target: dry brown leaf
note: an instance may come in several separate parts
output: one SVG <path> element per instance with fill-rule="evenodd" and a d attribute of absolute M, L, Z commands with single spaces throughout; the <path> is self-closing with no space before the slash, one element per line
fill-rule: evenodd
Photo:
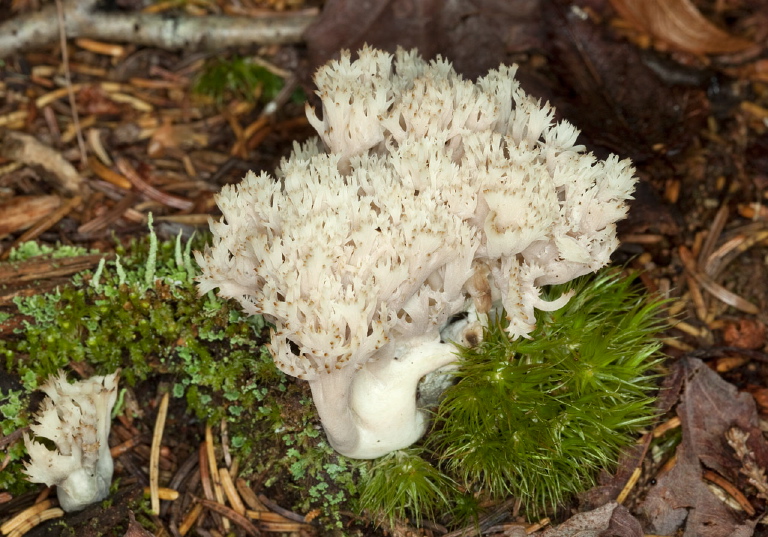
<path fill-rule="evenodd" d="M 470 78 L 479 76 L 502 63 L 508 63 L 507 52 L 539 48 L 546 38 L 540 10 L 545 3 L 538 0 L 481 0 L 444 2 L 437 0 L 327 0 L 319 18 L 303 33 L 309 55 L 308 75 L 333 57 L 343 48 L 358 51 L 365 43 L 393 53 L 398 46 L 408 49 L 416 47 L 424 58 L 432 58 L 439 54 L 449 59 L 457 71 Z"/>
<path fill-rule="evenodd" d="M 752 41 L 731 35 L 716 26 L 705 17 L 690 0 L 609 0 L 621 17 L 639 30 L 648 34 L 675 49 L 696 54 L 728 54 L 742 51 L 754 45 Z"/>
<path fill-rule="evenodd" d="M 756 402 L 759 412 L 763 415 L 768 414 L 768 388 L 764 387 L 754 386 L 748 386 L 747 390 L 754 398 Z"/>
<path fill-rule="evenodd" d="M 728 323 L 723 332 L 723 336 L 725 343 L 729 346 L 755 350 L 763 348 L 766 343 L 766 326 L 758 320 L 754 319 L 740 319 L 738 323 Z"/>
<path fill-rule="evenodd" d="M 578 126 L 588 147 L 600 151 L 596 146 L 633 159 L 637 163 L 649 159 L 656 160 L 662 155 L 683 151 L 704 124 L 710 108 L 705 93 L 698 81 L 682 84 L 661 83 L 659 75 L 639 49 L 631 43 L 619 40 L 602 26 L 570 9 L 571 1 L 557 0 L 547 3 L 548 8 L 543 11 L 544 23 L 551 31 L 545 49 L 549 58 L 555 59 L 549 65 L 558 78 L 558 84 L 552 88 L 560 95 L 548 99 L 557 107 L 558 114 Z"/>
<path fill-rule="evenodd" d="M 169 120 L 165 120 L 162 125 L 155 130 L 149 142 L 147 152 L 150 157 L 157 158 L 164 156 L 167 150 L 176 149 L 180 149 L 187 150 L 196 147 L 206 147 L 208 144 L 208 137 L 206 133 L 195 131 L 191 125 L 173 125 Z"/>
<path fill-rule="evenodd" d="M 541 537 L 598 537 L 604 535 L 610 535 L 614 537 L 644 537 L 643 529 L 639 521 L 631 515 L 628 509 L 614 501 L 588 512 L 578 513 L 560 525 L 545 531 Z"/>
<path fill-rule="evenodd" d="M 84 184 L 83 179 L 71 163 L 65 159 L 59 151 L 41 142 L 34 137 L 30 135 L 15 131 L 2 131 L 0 135 L 0 156 L 12 161 L 18 162 L 31 166 L 40 166 L 47 170 L 59 188 L 70 194 L 77 194 Z"/>
<path fill-rule="evenodd" d="M 738 391 L 699 359 L 684 358 L 675 365 L 675 369 L 681 369 L 685 379 L 685 385 L 677 411 L 681 421 L 683 439 L 676 452 L 676 462 L 668 472 L 658 476 L 657 482 L 640 505 L 639 512 L 647 521 L 646 533 L 666 535 L 679 534 L 679 530 L 684 527 L 683 537 L 720 537 L 725 535 L 743 537 L 751 536 L 757 521 L 728 506 L 712 493 L 703 479 L 704 471 L 711 470 L 736 485 L 741 490 L 745 489 L 746 479 L 740 472 L 740 464 L 725 439 L 725 433 L 734 426 L 749 434 L 748 446 L 760 465 L 768 464 L 768 445 L 760 432 L 755 402 L 749 394 Z"/>

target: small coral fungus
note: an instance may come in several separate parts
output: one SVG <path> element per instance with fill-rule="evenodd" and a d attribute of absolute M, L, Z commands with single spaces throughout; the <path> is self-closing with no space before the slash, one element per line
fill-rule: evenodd
<path fill-rule="evenodd" d="M 118 372 L 105 376 L 97 376 L 70 384 L 61 370 L 58 375 L 49 379 L 41 388 L 47 395 L 36 418 L 37 422 L 29 427 L 35 435 L 53 442 L 56 450 L 50 450 L 41 443 L 32 441 L 25 433 L 25 443 L 31 459 L 26 468 L 26 472 L 31 482 L 44 483 L 48 486 L 56 485 L 60 505 L 66 511 L 78 511 L 90 504 L 104 499 L 108 494 L 113 472 L 113 462 L 108 443 L 111 420 L 111 412 L 117 398 Z"/>

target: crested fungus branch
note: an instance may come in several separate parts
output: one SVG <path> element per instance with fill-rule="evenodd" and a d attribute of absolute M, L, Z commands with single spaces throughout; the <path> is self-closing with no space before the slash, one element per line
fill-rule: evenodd
<path fill-rule="evenodd" d="M 353 62 L 348 52 L 318 70 L 315 80 L 322 103 L 322 119 L 308 106 L 307 115 L 320 137 L 295 147 L 291 157 L 280 164 L 276 180 L 266 174 L 248 173 L 240 185 L 225 187 L 217 198 L 223 220 L 211 223 L 214 243 L 196 257 L 204 273 L 198 280 L 201 294 L 218 287 L 220 295 L 237 299 L 248 314 L 262 314 L 274 324 L 270 349 L 280 370 L 308 381 L 329 442 L 343 455 L 371 459 L 412 444 L 423 435 L 428 421 L 417 403 L 417 386 L 421 377 L 455 361 L 453 342 L 473 342 L 492 307 L 504 308 L 511 338 L 526 337 L 535 327 L 534 309 L 554 310 L 568 302 L 570 294 L 547 303 L 540 295 L 541 286 L 566 282 L 604 266 L 617 245 L 615 222 L 625 216 L 635 181 L 631 164 L 614 156 L 600 161 L 576 144 L 578 130 L 566 121 L 554 123 L 554 109 L 527 96 L 514 78 L 515 68 L 503 66 L 475 82 L 464 80 L 441 58 L 427 63 L 413 51 L 400 50 L 394 55 L 366 47 Z"/>

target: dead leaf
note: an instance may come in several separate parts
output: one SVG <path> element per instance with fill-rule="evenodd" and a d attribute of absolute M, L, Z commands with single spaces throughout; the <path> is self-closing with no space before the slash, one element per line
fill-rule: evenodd
<path fill-rule="evenodd" d="M 465 1 L 453 0 L 446 2 L 438 0 L 327 0 L 319 19 L 305 31 L 304 36 L 310 56 L 309 74 L 314 73 L 316 68 L 336 56 L 341 49 L 359 50 L 365 43 L 393 53 L 398 46 L 408 49 L 416 47 L 424 58 L 432 58 L 439 54 L 453 62 L 455 69 L 467 77 L 474 78 L 503 63 L 508 63 L 507 54 L 511 51 L 520 51 L 540 47 L 545 36 L 541 24 L 541 2 L 537 0 L 475 0 Z"/>
<path fill-rule="evenodd" d="M 164 156 L 168 150 L 178 149 L 187 150 L 197 147 L 206 147 L 208 144 L 208 137 L 206 133 L 198 132 L 190 125 L 173 125 L 170 120 L 164 120 L 163 124 L 156 129 L 152 135 L 147 149 L 148 157 L 157 158 Z"/>
<path fill-rule="evenodd" d="M 603 506 L 588 512 L 578 513 L 559 526 L 547 529 L 541 537 L 643 537 L 643 530 L 641 524 L 630 513 L 625 507 L 615 502 L 611 502 Z"/>
<path fill-rule="evenodd" d="M 0 132 L 0 156 L 4 158 L 31 166 L 41 166 L 49 172 L 59 188 L 70 194 L 77 194 L 84 185 L 83 179 L 71 163 L 62 156 L 60 152 L 38 140 L 34 137 L 20 132 L 8 130 Z"/>
<path fill-rule="evenodd" d="M 109 98 L 109 96 L 99 85 L 95 84 L 86 86 L 77 92 L 76 100 L 79 113 L 86 115 L 117 115 L 121 113 L 121 109 L 119 105 Z"/>
<path fill-rule="evenodd" d="M 752 41 L 731 35 L 717 27 L 705 17 L 690 0 L 609 0 L 622 18 L 639 30 L 648 34 L 672 48 L 695 54 L 728 54 L 742 51 L 754 45 Z"/>
<path fill-rule="evenodd" d="M 594 509 L 616 499 L 624 488 L 631 477 L 636 468 L 640 467 L 647 451 L 648 446 L 640 443 L 623 451 L 619 459 L 616 470 L 612 475 L 604 470 L 598 477 L 598 485 L 579 495 L 579 504 L 581 509 Z M 683 382 L 683 372 L 681 368 L 673 368 L 670 374 L 666 375 L 659 390 L 655 406 L 660 416 L 669 412 L 678 401 Z"/>
<path fill-rule="evenodd" d="M 753 396 L 759 408 L 759 411 L 763 414 L 768 414 L 768 388 L 762 387 L 748 386 L 747 389 Z"/>
<path fill-rule="evenodd" d="M 740 348 L 756 350 L 763 348 L 766 344 L 766 325 L 755 319 L 740 319 L 738 323 L 728 323 L 723 332 L 723 337 L 726 345 Z"/>
<path fill-rule="evenodd" d="M 745 513 L 732 509 L 710 491 L 703 479 L 703 467 L 716 472 L 743 490 L 746 486 L 745 477 L 740 474 L 740 464 L 725 438 L 725 433 L 734 425 L 750 434 L 749 447 L 760 465 L 768 464 L 768 446 L 758 427 L 758 417 L 754 400 L 748 393 L 740 393 L 699 359 L 683 358 L 675 367 L 682 368 L 686 380 L 677 413 L 681 420 L 683 439 L 677 450 L 676 464 L 668 473 L 661 475 L 637 510 L 649 521 L 645 532 L 671 536 L 684 526 L 684 537 L 717 537 L 726 536 L 746 537 L 751 536 L 757 521 L 748 519 Z"/>

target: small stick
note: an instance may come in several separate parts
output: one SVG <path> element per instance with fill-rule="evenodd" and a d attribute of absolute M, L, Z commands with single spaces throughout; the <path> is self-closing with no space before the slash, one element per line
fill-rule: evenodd
<path fill-rule="evenodd" d="M 67 92 L 69 100 L 79 148 L 81 156 L 81 162 L 85 165 L 87 162 L 87 150 L 81 128 L 80 129 L 79 118 L 71 77 L 68 54 L 66 30 L 66 24 L 64 18 L 64 9 L 61 0 L 55 0 L 59 25 L 60 43 L 62 51 L 62 62 L 64 70 Z"/>
<path fill-rule="evenodd" d="M 200 504 L 222 515 L 224 521 L 231 521 L 242 528 L 247 534 L 258 537 L 260 534 L 259 530 L 244 516 L 239 514 L 232 509 L 220 503 L 204 499 L 199 499 Z"/>
<path fill-rule="evenodd" d="M 165 392 L 160 404 L 153 434 L 149 468 L 150 478 L 150 490 L 151 512 L 158 515 L 160 511 L 159 486 L 159 470 L 160 448 L 168 410 L 169 398 L 169 393 Z"/>
<path fill-rule="evenodd" d="M 191 510 L 187 514 L 178 529 L 179 534 L 183 536 L 187 534 L 202 513 L 203 509 L 203 505 L 200 503 L 195 503 Z"/>
<path fill-rule="evenodd" d="M 729 481 L 717 473 L 710 470 L 705 470 L 702 475 L 704 479 L 720 487 L 734 499 L 750 517 L 755 515 L 756 511 L 744 494 L 734 485 Z"/>
<path fill-rule="evenodd" d="M 206 424 L 205 435 L 205 441 L 210 475 L 216 500 L 219 504 L 224 505 L 224 496 L 219 476 L 218 468 L 216 462 L 211 426 Z M 229 530 L 229 522 L 227 518 L 225 518 L 221 521 L 225 530 Z"/>
<path fill-rule="evenodd" d="M 8 537 L 21 537 L 33 528 L 43 522 L 51 519 L 63 517 L 65 512 L 60 508 L 56 507 L 44 511 L 25 520 L 23 524 L 8 534 Z"/>
<path fill-rule="evenodd" d="M 221 468 L 219 472 L 221 484 L 225 494 L 233 510 L 239 514 L 244 516 L 246 511 L 245 507 L 237 491 L 227 468 Z"/>

